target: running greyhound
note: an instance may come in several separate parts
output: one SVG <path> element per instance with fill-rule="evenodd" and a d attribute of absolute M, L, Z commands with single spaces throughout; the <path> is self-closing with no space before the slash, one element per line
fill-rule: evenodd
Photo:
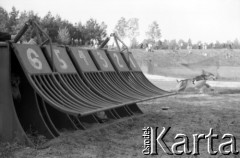
<path fill-rule="evenodd" d="M 200 93 L 203 93 L 203 89 L 206 87 L 207 88 L 211 88 L 211 86 L 205 82 L 207 82 L 207 80 L 213 79 L 211 80 L 216 80 L 216 79 L 215 75 L 209 72 L 207 72 L 203 70 L 202 69 L 202 74 L 193 78 L 189 79 L 177 80 L 177 92 L 184 91 L 186 88 L 191 87 L 195 88 L 196 89 L 200 90 Z"/>

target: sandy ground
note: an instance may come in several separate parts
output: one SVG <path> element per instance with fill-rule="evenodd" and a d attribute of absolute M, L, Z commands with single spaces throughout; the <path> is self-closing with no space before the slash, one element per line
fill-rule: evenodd
<path fill-rule="evenodd" d="M 240 94 L 237 88 L 222 88 L 216 87 L 214 92 L 204 94 L 188 93 L 181 93 L 174 96 L 162 98 L 140 103 L 138 104 L 144 113 L 143 115 L 131 118 L 125 119 L 121 122 L 113 124 L 97 130 L 90 130 L 84 133 L 81 131 L 71 131 L 63 132 L 61 136 L 55 139 L 49 141 L 42 145 L 37 146 L 38 148 L 27 147 L 9 144 L 2 144 L 0 147 L 0 157 L 33 158 L 31 157 L 42 158 L 58 158 L 62 157 L 67 158 L 110 158 L 153 157 L 159 157 L 163 158 L 172 157 L 179 157 L 181 156 L 170 156 L 163 153 L 162 149 L 158 147 L 159 155 L 151 156 L 144 156 L 142 153 L 143 146 L 142 129 L 147 126 L 156 126 L 162 129 L 162 127 L 172 127 L 165 139 L 168 145 L 173 144 L 175 135 L 179 133 L 186 134 L 190 139 L 190 149 L 192 149 L 192 134 L 208 134 L 210 128 L 213 128 L 213 132 L 221 137 L 225 133 L 231 133 L 237 138 L 237 149 L 240 150 L 240 110 L 239 106 L 240 98 Z M 182 157 L 197 157 L 201 158 L 216 157 L 240 157 L 240 155 L 234 156 L 236 155 L 223 156 L 219 154 L 216 156 L 210 156 L 207 151 L 207 140 L 200 140 L 200 155 L 196 156 L 191 155 L 189 156 L 183 155 Z M 213 148 L 217 150 L 222 140 L 220 139 L 214 142 Z M 168 110 L 163 110 L 164 107 L 168 107 Z M 156 84 L 161 83 L 161 87 L 163 82 L 156 82 Z"/>

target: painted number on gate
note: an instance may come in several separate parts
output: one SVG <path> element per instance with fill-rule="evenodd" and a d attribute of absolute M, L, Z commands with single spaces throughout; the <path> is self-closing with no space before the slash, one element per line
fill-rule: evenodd
<path fill-rule="evenodd" d="M 27 57 L 30 63 L 35 69 L 40 70 L 42 69 L 42 62 L 38 59 L 39 55 L 38 56 L 37 52 L 30 48 L 28 48 L 27 51 Z"/>
<path fill-rule="evenodd" d="M 101 58 L 100 59 L 104 61 L 103 67 L 104 66 L 106 69 L 108 66 L 108 64 L 106 60 L 99 51 L 98 53 L 97 51 L 97 55 Z"/>
<path fill-rule="evenodd" d="M 67 69 L 68 68 L 67 64 L 64 60 L 60 58 L 60 51 L 58 49 L 54 49 L 54 53 L 56 54 L 57 58 L 61 64 L 60 67 L 63 69 Z"/>
<path fill-rule="evenodd" d="M 132 64 L 134 67 L 135 69 L 136 67 L 136 66 L 131 57 L 129 55 L 129 59 Z"/>
<path fill-rule="evenodd" d="M 82 51 L 80 50 L 78 50 L 79 56 L 82 60 L 83 59 L 87 66 L 88 65 L 89 65 L 88 61 L 86 57 Z"/>
<path fill-rule="evenodd" d="M 115 53 L 112 55 L 115 57 L 120 68 L 121 68 L 125 67 L 120 63 L 118 55 Z"/>

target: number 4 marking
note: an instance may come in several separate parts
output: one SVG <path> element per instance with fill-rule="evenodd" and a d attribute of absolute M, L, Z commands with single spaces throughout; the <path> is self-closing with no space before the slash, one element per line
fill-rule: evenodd
<path fill-rule="evenodd" d="M 85 55 L 84 54 L 81 50 L 78 50 L 79 56 L 82 60 L 83 59 L 87 66 L 88 64 L 89 66 L 88 60 L 87 60 Z"/>

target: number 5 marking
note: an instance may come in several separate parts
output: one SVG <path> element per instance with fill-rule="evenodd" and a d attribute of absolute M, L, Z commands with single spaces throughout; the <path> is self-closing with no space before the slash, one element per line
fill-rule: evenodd
<path fill-rule="evenodd" d="M 120 68 L 121 68 L 125 67 L 120 63 L 118 55 L 115 53 L 113 53 L 114 58 L 115 57 Z"/>
<path fill-rule="evenodd" d="M 27 50 L 27 57 L 30 63 L 35 69 L 40 70 L 42 69 L 42 62 L 36 57 L 40 57 L 39 56 L 33 49 L 29 48 Z"/>
<path fill-rule="evenodd" d="M 104 61 L 103 67 L 104 66 L 106 69 L 108 67 L 108 63 L 107 62 L 100 52 L 97 52 L 97 55 L 99 55 L 100 59 Z"/>
<path fill-rule="evenodd" d="M 87 66 L 88 64 L 89 66 L 88 60 L 87 60 L 85 55 L 84 54 L 81 50 L 78 50 L 79 56 L 82 60 L 83 59 Z"/>
<path fill-rule="evenodd" d="M 61 64 L 60 67 L 63 69 L 67 69 L 68 67 L 66 63 L 62 58 L 61 60 L 59 53 L 60 55 L 60 51 L 58 49 L 54 49 L 55 55 L 56 53 L 57 58 Z"/>

